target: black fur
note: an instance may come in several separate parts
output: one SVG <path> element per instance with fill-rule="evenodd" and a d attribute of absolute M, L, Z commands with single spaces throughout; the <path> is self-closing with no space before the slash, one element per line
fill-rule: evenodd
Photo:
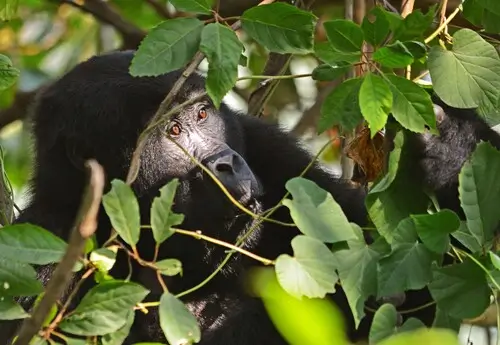
<path fill-rule="evenodd" d="M 36 149 L 35 173 L 32 182 L 33 196 L 30 204 L 22 213 L 16 222 L 30 222 L 43 226 L 63 238 L 67 237 L 78 208 L 85 181 L 83 160 L 94 157 L 104 166 L 108 182 L 115 178 L 124 179 L 138 137 L 180 74 L 176 72 L 153 78 L 133 78 L 127 73 L 133 52 L 119 52 L 93 58 L 79 65 L 39 95 L 33 118 Z M 201 230 L 206 234 L 231 242 L 254 223 L 252 219 L 232 206 L 207 176 L 187 166 L 188 158 L 181 158 L 159 131 L 149 141 L 142 156 L 140 173 L 133 186 L 141 205 L 141 224 L 149 224 L 149 211 L 152 200 L 158 193 L 158 189 L 173 177 L 179 177 L 181 182 L 174 210 L 186 214 L 182 229 Z M 203 330 L 201 345 L 277 345 L 285 343 L 269 320 L 260 300 L 248 296 L 240 285 L 240 278 L 245 269 L 256 262 L 237 255 L 207 286 L 187 295 L 184 300 L 198 317 Z M 299 175 L 312 159 L 296 140 L 279 129 L 258 119 L 235 113 L 223 104 L 219 112 L 211 108 L 211 114 L 220 120 L 223 128 L 213 130 L 215 138 L 223 135 L 225 144 L 242 156 L 259 182 L 263 191 L 247 204 L 257 213 L 275 205 L 284 195 L 286 181 Z M 438 138 L 419 137 L 417 154 L 430 187 L 436 189 L 445 204 L 456 197 L 452 193 L 459 168 L 480 138 L 498 140 L 487 128 L 467 111 L 457 111 L 444 107 L 451 115 L 440 124 L 442 135 Z M 166 282 L 173 293 L 193 287 L 207 277 L 217 266 L 225 255 L 224 248 L 191 238 L 175 235 L 163 244 L 159 258 L 174 257 L 183 261 L 184 277 L 174 277 Z M 334 177 L 316 165 L 304 176 L 330 192 L 342 207 L 350 221 L 365 225 L 364 191 Z M 260 255 L 274 259 L 278 254 L 291 252 L 290 241 L 297 233 L 296 229 L 265 222 L 246 243 L 246 247 Z M 146 315 L 138 313 L 127 344 L 142 341 L 164 341 L 155 312 Z M 333 298 L 345 314 L 349 336 L 353 339 L 366 338 L 372 314 L 364 320 L 356 333 L 344 292 L 339 288 Z M 143 284 L 152 291 L 148 299 L 157 301 L 162 291 L 150 269 L 134 266 L 133 280 Z M 179 104 L 204 88 L 204 79 L 193 74 L 176 100 Z M 152 259 L 154 244 L 152 237 L 145 231 L 137 248 L 145 259 Z M 97 237 L 101 244 L 109 237 L 110 222 L 101 209 Z M 121 279 L 129 273 L 125 257 L 119 256 L 111 275 Z M 0 340 L 3 345 L 14 333 L 16 323 L 2 323 L 0 327 Z M 52 266 L 39 267 L 39 276 L 45 282 L 49 279 Z M 290 222 L 288 211 L 282 208 L 274 215 L 275 219 Z M 433 310 L 426 310 L 420 317 L 428 325 L 432 324 Z M 426 295 L 418 294 L 408 304 L 425 304 Z M 23 305 L 28 306 L 32 301 L 25 300 Z"/>

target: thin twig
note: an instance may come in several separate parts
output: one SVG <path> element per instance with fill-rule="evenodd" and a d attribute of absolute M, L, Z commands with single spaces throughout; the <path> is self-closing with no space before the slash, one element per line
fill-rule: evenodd
<path fill-rule="evenodd" d="M 61 261 L 57 266 L 45 289 L 45 293 L 43 297 L 30 318 L 25 319 L 21 327 L 16 343 L 18 345 L 28 345 L 31 340 L 37 333 L 42 326 L 51 308 L 62 295 L 71 279 L 74 266 L 83 252 L 86 241 L 95 231 L 98 223 L 97 218 L 104 186 L 104 171 L 101 165 L 94 160 L 88 160 L 85 165 L 89 169 L 90 175 L 89 182 L 82 199 L 82 202 L 71 233 L 67 249 Z"/>

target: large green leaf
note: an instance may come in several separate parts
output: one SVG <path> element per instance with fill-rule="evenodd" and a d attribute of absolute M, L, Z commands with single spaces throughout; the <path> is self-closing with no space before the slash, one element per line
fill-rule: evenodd
<path fill-rule="evenodd" d="M 218 108 L 223 98 L 236 82 L 238 74 L 238 65 L 243 46 L 233 30 L 219 23 L 210 23 L 203 29 L 200 46 L 200 50 L 205 54 L 209 63 L 209 68 L 206 83 L 207 92 L 213 101 Z"/>
<path fill-rule="evenodd" d="M 170 2 L 177 10 L 181 11 L 190 12 L 198 14 L 211 14 L 212 0 L 170 0 Z"/>
<path fill-rule="evenodd" d="M 386 303 L 379 307 L 374 316 L 372 324 L 370 329 L 369 336 L 369 340 L 370 344 L 376 344 L 394 334 L 396 330 L 397 324 L 397 311 L 395 307 L 391 304 Z"/>
<path fill-rule="evenodd" d="M 328 40 L 332 48 L 337 51 L 343 53 L 360 53 L 364 39 L 363 32 L 359 25 L 350 20 L 338 19 L 337 20 L 325 21 L 323 24 Z"/>
<path fill-rule="evenodd" d="M 335 49 L 333 45 L 328 41 L 326 42 L 314 42 L 314 52 L 317 57 L 322 61 L 330 65 L 335 66 L 339 64 L 344 63 L 353 64 L 359 62 L 361 57 L 361 51 L 351 52 L 341 52 Z"/>
<path fill-rule="evenodd" d="M 99 284 L 93 287 L 83 298 L 79 304 L 72 313 L 61 322 L 60 327 L 63 331 L 78 335 L 103 335 L 117 331 L 126 324 L 129 319 L 129 313 L 133 311 L 133 307 L 138 303 L 142 301 L 149 291 L 140 285 L 132 282 L 110 280 Z"/>
<path fill-rule="evenodd" d="M 417 242 L 412 243 L 398 243 L 393 246 L 393 250 L 390 255 L 379 260 L 378 289 L 378 297 L 383 297 L 388 296 L 408 290 L 416 290 L 424 287 L 431 281 L 432 277 L 431 265 L 435 257 L 424 245 Z"/>
<path fill-rule="evenodd" d="M 67 246 L 65 242 L 50 232 L 38 226 L 26 223 L 6 226 L 0 229 L 0 257 L 26 263 L 42 265 L 57 262 L 61 259 L 65 252 Z"/>
<path fill-rule="evenodd" d="M 389 171 L 387 177 L 382 177 L 372 188 L 365 201 L 370 218 L 375 225 L 378 231 L 390 242 L 390 238 L 401 221 L 413 214 L 425 213 L 427 209 L 428 198 L 420 184 L 416 183 L 415 178 L 415 173 L 419 167 L 417 166 L 418 162 L 414 159 L 413 146 L 408 132 L 404 131 L 400 131 L 395 138 L 395 149 L 390 153 L 389 164 Z M 411 198 L 407 197 L 411 194 Z"/>
<path fill-rule="evenodd" d="M 20 72 L 17 68 L 13 67 L 11 60 L 7 56 L 0 54 L 0 91 L 7 89 L 15 83 L 20 74 Z M 1 14 L 1 9 L 0 12 Z"/>
<path fill-rule="evenodd" d="M 140 233 L 140 215 L 138 202 L 134 193 L 130 186 L 126 185 L 123 181 L 115 179 L 111 183 L 112 187 L 110 191 L 103 196 L 103 205 L 107 214 L 110 218 L 113 227 L 123 240 L 131 246 L 135 246 L 139 239 Z"/>
<path fill-rule="evenodd" d="M 421 328 L 416 330 L 408 332 L 398 333 L 378 343 L 377 345 L 423 345 L 421 344 L 430 345 L 459 345 L 461 344 L 458 338 L 457 333 L 450 330 L 440 329 L 433 329 Z"/>
<path fill-rule="evenodd" d="M 303 11 L 292 5 L 280 2 L 253 7 L 245 11 L 241 17 L 242 27 L 248 35 L 249 35 L 260 44 L 272 52 L 280 53 L 301 54 L 307 54 L 311 52 L 313 47 L 313 36 L 316 22 L 316 18 L 311 12 Z"/>
<path fill-rule="evenodd" d="M 489 0 L 465 0 L 463 3 L 463 14 L 470 22 L 479 27 L 483 27 L 486 32 L 495 33 L 500 33 L 500 11 L 497 10 L 498 6 L 498 2 Z"/>
<path fill-rule="evenodd" d="M 452 265 L 440 268 L 434 266 L 433 273 L 433 280 L 429 286 L 430 293 L 440 309 L 447 314 L 454 318 L 458 319 L 473 318 L 479 316 L 487 307 L 490 303 L 490 292 L 485 275 L 481 268 L 468 258 L 462 263 Z"/>
<path fill-rule="evenodd" d="M 168 292 L 161 295 L 159 310 L 160 325 L 164 333 L 169 344 L 186 344 L 194 342 L 199 342 L 201 337 L 201 332 L 199 326 L 195 317 L 180 300 Z"/>
<path fill-rule="evenodd" d="M 321 188 L 314 182 L 301 177 L 297 177 L 287 181 L 285 188 L 293 195 L 293 200 L 287 199 L 283 200 L 284 205 L 289 208 L 292 219 L 302 233 L 320 240 L 323 242 L 333 243 L 350 239 L 355 238 L 352 228 L 347 219 L 340 206 L 333 198 L 331 194 Z"/>
<path fill-rule="evenodd" d="M 180 261 L 176 259 L 166 259 L 155 262 L 155 266 L 161 274 L 168 276 L 173 276 L 178 274 L 182 275 L 182 265 Z"/>
<path fill-rule="evenodd" d="M 373 7 L 363 19 L 361 26 L 364 34 L 364 39 L 369 43 L 375 46 L 382 44 L 387 37 L 390 31 L 390 26 L 389 21 L 386 16 L 385 11 L 381 6 Z"/>
<path fill-rule="evenodd" d="M 372 137 L 385 126 L 392 107 L 393 100 L 393 96 L 389 87 L 385 80 L 378 76 L 372 73 L 367 73 L 364 78 L 360 88 L 359 97 L 360 108 L 364 118 L 365 118 L 368 123 Z"/>
<path fill-rule="evenodd" d="M 500 220 L 500 212 L 498 212 L 498 205 L 500 205 L 500 184 L 498 180 L 498 173 L 500 170 L 500 152 L 494 148 L 488 142 L 483 142 L 479 144 L 469 160 L 465 162 L 459 175 L 459 196 L 467 221 L 467 227 L 477 240 L 481 246 L 488 245 L 493 238 L 493 234 Z"/>
<path fill-rule="evenodd" d="M 498 106 L 498 100 L 500 93 L 500 60 L 496 49 L 482 38 L 479 34 L 469 29 L 461 29 L 453 35 L 453 45 L 452 50 L 447 50 L 438 45 L 431 48 L 428 60 L 428 65 L 435 92 L 448 105 L 459 108 L 474 108 L 479 107 L 482 114 L 489 112 L 494 113 Z M 499 119 L 486 116 L 487 121 L 498 123 Z"/>
<path fill-rule="evenodd" d="M 174 179 L 160 189 L 160 196 L 154 198 L 151 209 L 151 225 L 154 238 L 157 243 L 161 243 L 171 236 L 175 232 L 170 228 L 180 224 L 184 221 L 184 215 L 175 213 L 171 209 L 174 202 L 175 194 L 179 185 L 179 179 Z"/>
<path fill-rule="evenodd" d="M 29 314 L 17 303 L 10 299 L 6 299 L 4 296 L 0 301 L 0 320 L 10 320 L 23 319 L 29 316 Z"/>
<path fill-rule="evenodd" d="M 132 61 L 130 68 L 131 75 L 136 76 L 154 76 L 176 70 L 182 67 L 190 61 L 199 48 L 203 26 L 203 22 L 195 18 L 177 18 L 164 21 L 150 31 L 139 47 Z"/>
<path fill-rule="evenodd" d="M 324 100 L 321 109 L 321 117 L 318 124 L 318 133 L 321 133 L 335 125 L 340 125 L 347 131 L 354 129 L 363 119 L 359 105 L 359 101 L 358 96 L 362 81 L 361 77 L 360 78 L 348 79 L 333 89 Z"/>
<path fill-rule="evenodd" d="M 430 129 L 430 133 L 434 134 L 438 134 L 436 126 L 436 119 L 431 99 L 429 94 L 415 83 L 407 79 L 393 75 L 386 75 L 393 95 L 392 114 L 397 121 L 405 128 L 414 132 L 423 133 L 426 129 Z"/>
<path fill-rule="evenodd" d="M 381 64 L 382 66 L 392 68 L 403 68 L 413 63 L 414 59 L 411 53 L 404 44 L 397 40 L 395 43 L 382 47 L 375 51 L 373 55 L 373 60 Z"/>
<path fill-rule="evenodd" d="M 460 225 L 460 218 L 452 211 L 446 209 L 439 212 L 432 214 L 412 215 L 411 218 L 416 230 L 424 245 L 429 249 L 439 254 L 445 254 L 449 249 L 450 243 L 449 238 L 449 234 L 459 229 Z"/>
<path fill-rule="evenodd" d="M 405 17 L 401 24 L 394 30 L 393 41 L 398 40 L 402 41 L 411 40 L 421 40 L 425 34 L 427 30 L 431 28 L 435 13 L 435 6 L 432 6 L 427 13 L 423 14 L 420 9 L 415 10 Z"/>
<path fill-rule="evenodd" d="M 377 251 L 375 246 L 368 246 L 365 241 L 361 228 L 355 224 L 351 224 L 356 234 L 356 238 L 348 241 L 349 249 L 341 250 L 334 252 L 334 256 L 337 262 L 337 269 L 342 287 L 347 297 L 348 302 L 354 317 L 356 328 L 365 314 L 364 310 L 365 302 L 369 296 L 374 296 L 377 292 L 377 264 L 378 260 L 381 255 L 379 251 Z"/>
<path fill-rule="evenodd" d="M 119 345 L 123 344 L 126 338 L 128 337 L 135 318 L 135 311 L 130 311 L 126 318 L 126 322 L 121 328 L 116 331 L 109 334 L 105 335 L 101 338 L 102 345 Z"/>
<path fill-rule="evenodd" d="M 6 259 L 0 258 L 0 296 L 32 296 L 43 292 L 43 287 L 40 281 L 38 281 L 36 272 L 31 265 Z"/>
<path fill-rule="evenodd" d="M 322 298 L 328 293 L 335 293 L 335 284 L 338 278 L 335 272 L 335 259 L 331 251 L 327 248 L 325 244 L 313 238 L 302 235 L 298 235 L 293 239 L 291 243 L 294 253 L 294 257 L 284 254 L 280 255 L 276 261 L 276 274 L 281 286 L 290 294 L 297 297 L 305 296 L 311 298 L 317 297 Z"/>

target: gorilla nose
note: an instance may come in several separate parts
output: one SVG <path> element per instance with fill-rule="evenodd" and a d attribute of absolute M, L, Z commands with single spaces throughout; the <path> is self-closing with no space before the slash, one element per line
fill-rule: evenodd
<path fill-rule="evenodd" d="M 207 167 L 220 181 L 235 198 L 248 200 L 253 197 L 257 197 L 261 194 L 259 184 L 251 169 L 240 155 L 234 151 L 228 149 L 205 159 L 204 163 Z"/>

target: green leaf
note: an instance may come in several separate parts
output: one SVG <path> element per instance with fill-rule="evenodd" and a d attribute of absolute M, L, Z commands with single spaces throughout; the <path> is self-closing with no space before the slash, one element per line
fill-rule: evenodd
<path fill-rule="evenodd" d="M 13 67 L 11 60 L 7 56 L 0 54 L 0 91 L 4 90 L 12 86 L 16 81 L 20 74 L 20 72 L 17 68 Z M 0 8 L 0 20 L 2 15 L 2 11 Z M 4 20 L 6 19 L 1 19 Z"/>
<path fill-rule="evenodd" d="M 397 310 L 392 304 L 386 303 L 379 308 L 374 315 L 373 321 L 370 329 L 369 336 L 369 344 L 376 344 L 392 335 L 396 331 L 397 321 Z"/>
<path fill-rule="evenodd" d="M 372 137 L 380 130 L 384 127 L 387 121 L 389 112 L 391 111 L 393 101 L 393 97 L 390 88 L 384 79 L 372 73 L 367 73 L 364 78 L 360 88 L 359 97 L 360 108 L 364 118 L 365 118 L 368 123 Z"/>
<path fill-rule="evenodd" d="M 318 124 L 318 133 L 321 133 L 337 124 L 342 126 L 346 130 L 353 130 L 363 119 L 359 105 L 359 101 L 358 96 L 362 81 L 362 78 L 355 78 L 346 80 L 336 87 L 328 94 L 323 103 L 321 109 L 321 117 Z"/>
<path fill-rule="evenodd" d="M 182 265 L 180 261 L 176 259 L 163 259 L 165 260 L 157 261 L 155 264 L 156 268 L 158 269 L 161 274 L 168 276 L 174 276 L 178 274 L 182 275 Z"/>
<path fill-rule="evenodd" d="M 386 75 L 393 97 L 392 110 L 392 114 L 397 121 L 405 128 L 414 132 L 423 133 L 428 127 L 431 134 L 438 134 L 436 123 L 436 117 L 433 108 L 433 104 L 429 94 L 415 83 L 405 78 L 393 75 Z"/>
<path fill-rule="evenodd" d="M 379 63 L 383 66 L 390 68 L 404 68 L 409 65 L 413 63 L 414 59 L 410 51 L 399 41 L 394 42 L 396 43 L 382 47 L 375 51 L 373 55 L 373 60 Z"/>
<path fill-rule="evenodd" d="M 314 182 L 300 177 L 288 180 L 285 186 L 287 190 L 291 193 L 293 200 L 287 199 L 283 200 L 283 205 L 289 208 L 292 219 L 302 233 L 320 240 L 323 242 L 333 243 L 350 239 L 355 238 L 352 228 L 338 203 L 333 199 L 332 195 L 320 187 Z"/>
<path fill-rule="evenodd" d="M 20 296 L 32 296 L 43 292 L 43 287 L 40 281 L 38 281 L 36 272 L 31 265 L 6 259 L 0 258 L 0 296 L 9 296 L 13 297 Z"/>
<path fill-rule="evenodd" d="M 170 3 L 179 11 L 189 12 L 197 14 L 211 14 L 212 0 L 170 0 Z"/>
<path fill-rule="evenodd" d="M 421 40 L 426 32 L 431 26 L 434 18 L 435 12 L 435 6 L 431 6 L 429 10 L 425 15 L 420 9 L 415 10 L 405 17 L 402 23 L 395 29 L 394 34 L 393 41 L 400 40 L 400 41 L 413 40 Z"/>
<path fill-rule="evenodd" d="M 170 72 L 179 69 L 189 62 L 198 50 L 203 28 L 203 22 L 195 18 L 178 18 L 167 20 L 161 23 L 150 31 L 141 43 L 132 61 L 130 68 L 130 72 L 132 76 L 155 76 Z"/>
<path fill-rule="evenodd" d="M 420 59 L 426 56 L 427 52 L 427 48 L 425 44 L 421 42 L 417 41 L 406 41 L 402 43 L 404 46 L 413 57 L 416 60 Z"/>
<path fill-rule="evenodd" d="M 314 47 L 314 52 L 317 57 L 322 61 L 332 66 L 343 63 L 348 63 L 353 64 L 359 62 L 362 55 L 360 51 L 352 52 L 347 53 L 338 51 L 334 49 L 330 42 L 315 42 Z"/>
<path fill-rule="evenodd" d="M 460 224 L 460 228 L 456 231 L 451 234 L 452 236 L 473 253 L 477 253 L 483 250 L 482 249 L 482 248 L 478 241 L 470 231 L 467 227 L 467 225 L 466 221 L 461 221 Z"/>
<path fill-rule="evenodd" d="M 130 311 L 126 318 L 126 323 L 120 328 L 115 332 L 104 335 L 101 339 L 102 345 L 119 345 L 123 344 L 125 340 L 128 336 L 131 328 L 133 324 L 135 316 L 135 311 Z"/>
<path fill-rule="evenodd" d="M 110 191 L 103 196 L 103 205 L 111 221 L 112 226 L 124 241 L 131 246 L 135 246 L 139 239 L 140 233 L 140 215 L 138 202 L 135 195 L 130 186 L 126 185 L 123 181 L 115 179 L 111 182 L 112 187 Z"/>
<path fill-rule="evenodd" d="M 429 286 L 430 293 L 440 309 L 452 317 L 458 319 L 474 318 L 483 313 L 490 303 L 490 290 L 487 283 L 485 275 L 481 268 L 470 259 L 466 259 L 463 263 L 456 264 L 440 268 L 434 266 L 433 273 L 433 280 Z"/>
<path fill-rule="evenodd" d="M 361 53 L 361 50 L 364 39 L 363 31 L 359 25 L 350 20 L 338 19 L 337 20 L 325 21 L 323 24 L 328 40 L 333 50 L 343 53 Z"/>
<path fill-rule="evenodd" d="M 23 319 L 29 317 L 29 315 L 19 304 L 14 301 L 9 299 L 1 298 L 0 301 L 0 320 L 10 320 Z"/>
<path fill-rule="evenodd" d="M 390 255 L 379 260 L 378 291 L 378 298 L 388 296 L 408 290 L 415 290 L 423 288 L 431 281 L 432 277 L 431 265 L 435 257 L 424 245 L 416 242 L 412 243 L 398 243 L 393 245 L 393 250 Z"/>
<path fill-rule="evenodd" d="M 209 62 L 209 66 L 206 83 L 207 92 L 218 109 L 223 98 L 236 82 L 238 74 L 238 65 L 243 46 L 233 30 L 219 23 L 210 23 L 203 29 L 200 46 L 200 50 L 205 54 Z"/>
<path fill-rule="evenodd" d="M 459 198 L 467 220 L 467 227 L 477 240 L 481 246 L 488 244 L 493 238 L 494 231 L 498 225 L 500 218 L 498 207 L 500 203 L 500 183 L 498 183 L 498 171 L 500 171 L 500 152 L 494 148 L 488 142 L 481 142 L 477 146 L 470 159 L 466 161 L 459 175 Z"/>
<path fill-rule="evenodd" d="M 325 244 L 314 238 L 302 235 L 298 235 L 293 239 L 291 243 L 294 253 L 294 257 L 284 254 L 280 255 L 276 261 L 276 272 L 279 283 L 289 294 L 299 298 L 303 296 L 311 298 L 323 298 L 326 294 L 335 292 L 335 284 L 338 278 L 335 272 L 335 258 Z"/>
<path fill-rule="evenodd" d="M 347 297 L 348 302 L 354 317 L 356 327 L 358 327 L 359 323 L 365 314 L 364 312 L 365 302 L 369 296 L 374 296 L 377 292 L 377 262 L 381 255 L 374 246 L 368 246 L 365 241 L 361 228 L 355 224 L 351 224 L 357 238 L 348 241 L 349 249 L 334 252 L 334 256 L 337 262 L 337 269 L 342 287 Z"/>
<path fill-rule="evenodd" d="M 111 270 L 114 265 L 116 261 L 117 251 L 118 247 L 109 247 L 105 248 L 99 248 L 91 252 L 89 259 L 99 270 L 103 272 L 107 272 Z"/>
<path fill-rule="evenodd" d="M 185 344 L 193 342 L 199 342 L 201 337 L 201 332 L 199 326 L 195 317 L 180 300 L 170 293 L 165 293 L 161 295 L 159 310 L 160 325 L 164 333 L 169 344 Z"/>
<path fill-rule="evenodd" d="M 454 318 L 449 315 L 438 307 L 436 309 L 436 314 L 432 327 L 437 328 L 445 328 L 453 330 L 457 333 L 459 332 L 461 325 L 462 321 L 460 319 Z"/>
<path fill-rule="evenodd" d="M 489 256 L 492 263 L 497 270 L 500 270 L 500 257 L 494 253 L 490 251 L 489 252 Z"/>
<path fill-rule="evenodd" d="M 313 40 L 316 18 L 311 12 L 303 11 L 294 6 L 280 2 L 252 7 L 244 12 L 241 18 L 242 26 L 243 30 L 257 42 L 272 52 L 280 53 L 299 54 L 307 54 L 312 52 L 313 44 Z"/>
<path fill-rule="evenodd" d="M 340 63 L 334 65 L 324 64 L 317 66 L 312 72 L 312 79 L 322 81 L 331 81 L 336 79 L 344 75 L 350 68 L 349 64 L 340 62 Z"/>
<path fill-rule="evenodd" d="M 369 43 L 375 46 L 378 46 L 384 42 L 390 32 L 390 24 L 384 12 L 385 12 L 383 8 L 379 6 L 376 6 L 368 12 L 368 13 L 364 18 L 361 27 L 363 31 L 364 35 L 364 39 Z"/>
<path fill-rule="evenodd" d="M 459 108 L 479 108 L 481 115 L 487 112 L 496 110 L 500 91 L 500 60 L 496 49 L 482 38 L 478 33 L 468 29 L 461 29 L 453 35 L 453 45 L 452 50 L 446 50 L 439 46 L 432 47 L 429 53 L 428 66 L 433 83 L 434 91 L 448 105 Z M 486 120 L 495 122 L 499 119 L 490 116 L 485 116 Z"/>
<path fill-rule="evenodd" d="M 463 5 L 463 14 L 465 18 L 475 25 L 479 27 L 483 27 L 486 32 L 495 33 L 500 33 L 500 14 L 498 11 L 494 12 L 497 8 L 491 6 L 494 1 L 486 0 L 465 0 L 462 5 Z"/>
<path fill-rule="evenodd" d="M 402 220 L 413 214 L 425 213 L 428 205 L 428 198 L 419 184 L 415 182 L 415 171 L 418 171 L 419 167 L 413 151 L 414 150 L 410 133 L 406 131 L 399 131 L 402 133 L 401 137 L 401 141 L 395 141 L 396 148 L 390 153 L 389 164 L 389 174 L 388 178 L 382 177 L 374 186 L 367 196 L 365 202 L 370 218 L 375 225 L 378 231 L 388 240 L 391 235 Z M 411 198 L 407 197 L 411 194 Z"/>
<path fill-rule="evenodd" d="M 460 218 L 452 211 L 446 209 L 433 214 L 419 215 L 412 215 L 411 218 L 414 224 L 416 230 L 424 245 L 429 249 L 439 254 L 445 254 L 449 249 L 450 243 L 449 234 L 457 230 L 460 226 Z"/>
<path fill-rule="evenodd" d="M 92 288 L 82 299 L 80 303 L 71 314 L 62 321 L 60 325 L 61 330 L 77 335 L 87 336 L 94 335 L 103 335 L 117 331 L 127 323 L 129 315 L 135 305 L 143 300 L 149 291 L 140 285 L 135 283 L 123 281 L 113 280 L 101 283 Z"/>
<path fill-rule="evenodd" d="M 172 206 L 174 202 L 175 194 L 179 185 L 179 179 L 173 179 L 160 189 L 160 196 L 154 198 L 151 209 L 151 223 L 153 235 L 155 240 L 158 244 L 163 242 L 175 233 L 171 228 L 176 225 L 181 224 L 184 220 L 184 215 L 172 212 Z"/>
<path fill-rule="evenodd" d="M 18 224 L 6 226 L 0 229 L 0 257 L 9 259 L 25 263 L 43 265 L 58 262 L 64 254 L 67 246 L 65 242 L 50 232 L 38 226 L 26 223 Z"/>
<path fill-rule="evenodd" d="M 408 319 L 407 319 L 404 323 L 397 331 L 397 333 L 404 332 L 413 331 L 422 328 L 426 328 L 427 326 L 420 320 L 412 317 Z"/>
<path fill-rule="evenodd" d="M 461 343 L 458 338 L 457 333 L 450 330 L 442 329 L 433 329 L 421 328 L 414 331 L 398 333 L 376 344 L 379 345 L 420 345 L 424 344 L 429 345 L 460 345 Z"/>
<path fill-rule="evenodd" d="M 8 21 L 15 18 L 16 16 L 19 3 L 19 0 L 3 0 L 1 1 L 0 2 L 0 20 L 4 21 Z"/>

